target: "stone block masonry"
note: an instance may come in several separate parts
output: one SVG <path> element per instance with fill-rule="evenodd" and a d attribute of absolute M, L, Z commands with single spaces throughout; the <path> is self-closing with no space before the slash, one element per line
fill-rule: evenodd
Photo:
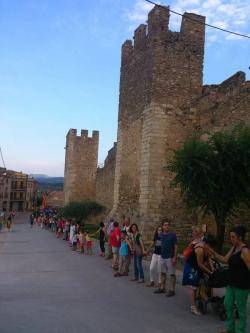
<path fill-rule="evenodd" d="M 250 82 L 245 80 L 245 73 L 239 72 L 220 84 L 203 86 L 203 70 L 205 35 L 205 17 L 190 13 L 184 13 L 179 33 L 168 29 L 170 15 L 168 7 L 155 6 L 148 15 L 148 25 L 142 24 L 135 30 L 133 40 L 127 40 L 122 44 L 117 143 L 109 152 L 103 167 L 97 169 L 98 132 L 86 141 L 80 138 L 76 139 L 76 130 L 70 130 L 67 139 L 65 174 L 65 200 L 70 201 L 88 197 L 94 198 L 105 205 L 110 213 L 106 217 L 115 216 L 120 222 L 123 215 L 129 216 L 132 222 L 139 223 L 145 238 L 152 238 L 154 228 L 163 221 L 169 220 L 181 238 L 188 238 L 191 224 L 204 223 L 208 220 L 199 221 L 200 217 L 187 212 L 178 189 L 171 188 L 172 175 L 164 168 L 176 148 L 180 147 L 186 139 L 194 133 L 202 135 L 207 132 L 212 132 L 231 127 L 239 122 L 250 123 Z"/>
<path fill-rule="evenodd" d="M 181 108 L 190 106 L 192 101 L 196 99 L 202 93 L 202 84 L 205 28 L 204 26 L 205 18 L 198 15 L 185 13 L 182 22 L 180 32 L 173 32 L 169 30 L 169 8 L 155 6 L 148 15 L 148 25 L 140 25 L 134 32 L 134 43 L 130 40 L 125 41 L 122 47 L 119 112 L 117 157 L 116 164 L 114 191 L 115 192 L 113 214 L 121 215 L 128 214 L 139 220 L 150 220 L 154 225 L 162 219 L 160 207 L 163 199 L 163 190 L 164 174 L 163 169 L 166 163 L 166 148 L 167 144 L 172 148 L 177 145 L 171 139 L 171 131 L 175 134 L 175 128 L 171 128 L 171 123 L 175 124 L 178 119 L 166 114 L 166 104 L 170 107 L 174 116 L 177 110 L 182 113 Z M 185 136 L 177 132 L 175 136 Z M 194 18 L 195 22 L 189 19 Z"/>
<path fill-rule="evenodd" d="M 98 131 L 92 131 L 92 137 L 88 137 L 88 130 L 82 130 L 80 136 L 77 136 L 77 129 L 70 129 L 67 135 L 66 140 L 65 168 L 64 179 L 64 204 L 75 201 L 82 201 L 88 199 L 95 200 L 96 192 L 96 181 L 97 167 L 98 155 L 99 133 Z"/>
<path fill-rule="evenodd" d="M 102 167 L 98 167 L 97 171 L 96 190 L 96 200 L 102 204 L 106 207 L 107 211 L 111 210 L 113 206 L 114 188 L 115 165 L 116 157 L 117 143 L 115 142 L 113 147 L 109 150 L 108 154 Z"/>

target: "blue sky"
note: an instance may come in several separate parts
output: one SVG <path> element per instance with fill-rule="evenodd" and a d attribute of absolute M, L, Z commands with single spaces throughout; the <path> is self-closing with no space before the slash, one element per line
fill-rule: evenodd
<path fill-rule="evenodd" d="M 120 46 L 125 39 L 131 38 L 135 27 L 146 20 L 146 14 L 151 7 L 142 0 L 0 0 L 0 145 L 3 151 L 7 168 L 18 170 L 29 173 L 43 173 L 56 176 L 63 176 L 65 136 L 69 128 L 100 130 L 99 163 L 103 162 L 108 150 L 116 139 L 119 88 Z M 245 71 L 249 80 L 250 40 L 237 38 L 208 28 L 206 36 L 206 50 L 204 74 L 204 83 L 218 83 L 239 70 Z M 162 4 L 169 4 L 172 9 L 182 12 L 190 11 L 207 15 L 207 21 L 218 26 L 248 34 L 250 33 L 250 2 L 246 0 L 178 0 L 168 2 L 161 1 Z M 177 16 L 171 15 L 171 30 L 178 31 L 180 22 Z"/>

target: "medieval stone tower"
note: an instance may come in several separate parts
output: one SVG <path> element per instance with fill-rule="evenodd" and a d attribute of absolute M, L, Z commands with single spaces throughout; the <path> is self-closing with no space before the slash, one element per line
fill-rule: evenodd
<path fill-rule="evenodd" d="M 80 201 L 88 199 L 95 199 L 96 178 L 98 155 L 99 131 L 92 131 L 92 137 L 88 137 L 88 130 L 81 130 L 81 136 L 77 136 L 77 129 L 70 129 L 67 135 L 66 140 L 65 168 L 64 179 L 64 198 L 65 204 L 75 201 Z"/>
<path fill-rule="evenodd" d="M 173 150 L 181 146 L 183 142 L 195 132 L 198 136 L 207 131 L 212 132 L 231 127 L 240 122 L 250 124 L 250 83 L 243 72 L 238 72 L 220 84 L 203 85 L 203 70 L 205 35 L 205 17 L 189 13 L 184 13 L 179 32 L 173 32 L 168 29 L 170 15 L 168 7 L 156 6 L 149 12 L 147 25 L 142 24 L 135 30 L 133 40 L 127 40 L 122 46 L 118 126 L 117 144 L 110 150 L 103 166 L 97 170 L 97 158 L 98 132 L 93 132 L 92 138 L 87 138 L 87 131 L 82 131 L 81 137 L 76 137 L 76 130 L 70 130 L 67 139 L 65 170 L 65 202 L 93 198 L 105 206 L 109 212 L 108 217 L 115 217 L 120 222 L 124 216 L 129 216 L 132 222 L 138 222 L 145 238 L 152 238 L 153 230 L 158 224 L 166 220 L 170 221 L 179 235 L 185 239 L 192 224 L 197 222 L 198 217 L 186 210 L 179 191 L 170 186 L 173 175 L 166 170 L 166 165 L 173 154 Z"/>
<path fill-rule="evenodd" d="M 114 200 L 113 213 L 123 213 L 133 215 L 143 224 L 150 226 L 162 221 L 164 202 L 167 198 L 168 205 L 175 206 L 175 192 L 165 185 L 169 183 L 168 174 L 164 170 L 169 152 L 183 141 L 189 131 L 187 117 L 182 110 L 191 105 L 192 101 L 201 95 L 202 91 L 204 46 L 205 25 L 204 27 L 205 18 L 198 15 L 185 13 L 183 17 L 180 32 L 173 32 L 169 30 L 169 8 L 156 6 L 151 11 L 148 16 L 148 25 L 140 25 L 134 32 L 134 42 L 127 40 L 122 47 L 122 59 L 121 68 L 118 137 L 114 192 Z M 180 117 L 183 122 L 178 121 Z"/>

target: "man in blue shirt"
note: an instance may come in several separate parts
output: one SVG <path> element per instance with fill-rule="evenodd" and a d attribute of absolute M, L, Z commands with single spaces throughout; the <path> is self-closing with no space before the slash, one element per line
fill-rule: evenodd
<path fill-rule="evenodd" d="M 161 257 L 160 261 L 161 271 L 161 281 L 160 288 L 154 292 L 157 293 L 166 293 L 166 282 L 167 274 L 169 277 L 169 289 L 166 296 L 170 297 L 175 295 L 175 289 L 176 279 L 175 272 L 176 268 L 177 256 L 178 244 L 176 234 L 173 232 L 169 231 L 169 222 L 164 222 L 162 226 L 161 243 Z"/>

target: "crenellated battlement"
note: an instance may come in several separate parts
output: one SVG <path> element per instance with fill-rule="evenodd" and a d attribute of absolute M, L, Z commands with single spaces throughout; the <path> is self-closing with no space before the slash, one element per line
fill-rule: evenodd
<path fill-rule="evenodd" d="M 140 24 L 136 30 L 135 29 L 134 36 L 134 49 L 137 50 L 142 51 L 144 50 L 146 46 L 147 36 L 147 25 L 143 24 Z"/>
<path fill-rule="evenodd" d="M 176 32 L 169 30 L 169 22 L 170 16 L 169 7 L 156 6 L 149 12 L 147 24 L 140 24 L 134 32 L 133 40 L 126 40 L 122 46 L 121 76 L 120 79 L 120 96 L 119 119 L 123 124 L 127 126 L 136 119 L 142 117 L 143 110 L 152 102 L 167 104 L 169 99 L 174 100 L 174 104 L 178 107 L 187 107 L 191 102 L 202 94 L 203 76 L 204 45 L 205 39 L 205 17 L 191 13 L 184 13 L 181 24 L 180 31 Z"/>
<path fill-rule="evenodd" d="M 89 136 L 88 130 L 84 129 L 81 130 L 81 133 L 79 137 L 77 134 L 77 129 L 71 129 L 68 131 L 67 138 L 72 140 L 77 139 L 78 141 L 81 140 L 90 142 L 94 141 L 93 142 L 99 141 L 99 131 L 93 130 L 92 132 L 92 136 Z"/>
<path fill-rule="evenodd" d="M 169 7 L 160 6 L 156 6 L 148 13 L 148 19 L 147 24 L 141 24 L 135 29 L 133 38 L 134 42 L 131 40 L 126 40 L 122 46 L 122 57 L 132 59 L 131 57 L 137 50 L 141 51 L 148 47 L 152 47 L 152 43 L 153 44 L 158 41 L 164 42 L 173 39 L 182 43 L 185 39 L 187 43 L 200 41 L 204 45 L 205 21 L 205 17 L 197 14 L 185 12 L 183 15 L 179 32 L 174 32 L 169 29 L 169 22 L 170 16 Z"/>
<path fill-rule="evenodd" d="M 70 129 L 67 135 L 66 140 L 65 170 L 64 192 L 65 198 L 65 204 L 74 201 L 79 201 L 92 198 L 93 200 L 95 197 L 96 175 L 98 157 L 99 131 L 92 131 L 92 136 L 90 137 L 87 129 L 82 129 L 79 137 L 76 129 Z"/>
<path fill-rule="evenodd" d="M 161 6 L 156 6 L 149 12 L 148 17 L 148 38 L 152 40 L 153 38 L 158 37 L 165 37 L 168 31 L 169 23 L 170 16 L 169 7 Z"/>

